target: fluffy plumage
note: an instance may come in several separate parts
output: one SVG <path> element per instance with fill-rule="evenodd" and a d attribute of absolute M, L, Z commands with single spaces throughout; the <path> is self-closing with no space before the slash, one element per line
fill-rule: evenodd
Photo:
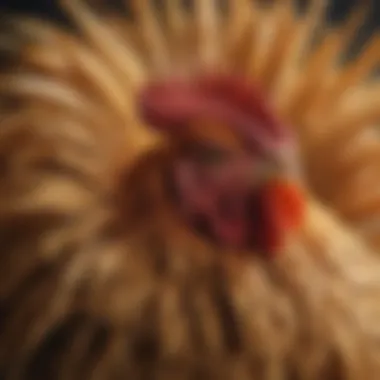
<path fill-rule="evenodd" d="M 1 274 L 0 279 L 0 374 L 5 379 L 229 379 L 329 379 L 376 380 L 380 369 L 379 319 L 380 265 L 377 253 L 379 205 L 377 168 L 380 145 L 374 125 L 379 117 L 379 82 L 366 80 L 379 60 L 379 39 L 375 35 L 357 58 L 342 67 L 337 60 L 357 22 L 358 13 L 344 25 L 321 35 L 317 45 L 309 45 L 320 18 L 323 2 L 315 0 L 306 15 L 297 16 L 290 1 L 280 1 L 266 8 L 244 0 L 228 0 L 228 11 L 222 15 L 211 0 L 192 0 L 192 13 L 186 13 L 177 1 L 165 1 L 165 13 L 160 22 L 147 0 L 132 0 L 135 22 L 109 14 L 98 15 L 82 2 L 64 0 L 82 33 L 75 35 L 39 21 L 8 22 L 8 29 L 1 39 L 0 119 L 0 156 L 1 160 L 0 217 Z M 160 175 L 166 158 L 166 139 L 143 124 L 135 101 L 143 83 L 175 74 L 189 77 L 213 71 L 242 73 L 262 85 L 280 118 L 293 127 L 301 144 L 302 161 L 309 190 L 306 220 L 300 231 L 287 241 L 282 254 L 271 261 L 214 246 L 195 235 L 181 219 L 163 189 Z M 212 126 L 206 133 L 217 135 Z"/>

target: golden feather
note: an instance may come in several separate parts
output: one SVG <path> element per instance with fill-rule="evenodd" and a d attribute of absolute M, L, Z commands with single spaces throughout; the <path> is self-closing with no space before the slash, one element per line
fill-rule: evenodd
<path fill-rule="evenodd" d="M 246 0 L 229 0 L 227 13 L 221 12 L 215 0 L 192 0 L 192 12 L 187 12 L 180 1 L 166 0 L 161 17 L 149 1 L 131 1 L 134 22 L 113 14 L 97 12 L 83 1 L 63 0 L 63 4 L 81 31 L 77 35 L 38 20 L 9 21 L 0 41 L 0 158 L 1 162 L 0 217 L 1 274 L 0 279 L 0 377 L 6 379 L 192 379 L 312 379 L 376 380 L 379 372 L 380 264 L 378 255 L 380 224 L 379 162 L 380 142 L 376 126 L 380 118 L 380 87 L 377 79 L 369 79 L 380 58 L 379 37 L 373 35 L 359 56 L 345 65 L 338 64 L 362 16 L 357 12 L 345 24 L 328 31 L 315 46 L 312 41 L 323 18 L 324 2 L 313 0 L 305 15 L 298 14 L 292 1 L 277 1 L 268 7 Z M 263 86 L 280 116 L 298 133 L 310 196 L 306 224 L 289 242 L 282 256 L 272 262 L 215 248 L 193 234 L 174 213 L 159 182 L 166 141 L 143 124 L 135 103 L 138 91 L 148 80 L 175 74 L 189 76 L 209 71 L 239 72 Z"/>

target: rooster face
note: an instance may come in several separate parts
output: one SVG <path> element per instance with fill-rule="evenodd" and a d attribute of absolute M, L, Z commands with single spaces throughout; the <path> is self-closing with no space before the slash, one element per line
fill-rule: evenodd
<path fill-rule="evenodd" d="M 241 249 L 253 249 L 268 253 L 274 253 L 283 246 L 286 236 L 301 225 L 304 218 L 304 199 L 299 183 L 299 174 L 295 152 L 295 140 L 291 133 L 275 116 L 258 92 L 242 79 L 233 77 L 203 77 L 193 81 L 169 80 L 148 85 L 141 94 L 140 101 L 143 118 L 148 124 L 169 136 L 177 153 L 173 163 L 171 172 L 181 209 L 186 218 L 198 231 L 225 246 Z"/>

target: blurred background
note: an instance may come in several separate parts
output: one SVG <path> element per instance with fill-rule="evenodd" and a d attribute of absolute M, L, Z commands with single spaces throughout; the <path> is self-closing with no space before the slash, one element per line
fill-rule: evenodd
<path fill-rule="evenodd" d="M 57 0 L 0 0 L 0 6 L 1 8 L 18 12 L 38 14 L 42 16 L 59 20 L 64 19 L 57 5 Z M 368 0 L 330 0 L 330 14 L 333 19 L 338 19 L 344 16 L 348 9 L 356 2 L 364 2 Z M 380 26 L 380 0 L 372 0 L 374 10 L 366 26 L 366 30 L 370 32 L 376 25 Z"/>
<path fill-rule="evenodd" d="M 338 21 L 344 18 L 347 13 L 355 4 L 369 2 L 372 7 L 372 11 L 369 13 L 367 21 L 359 31 L 357 40 L 353 42 L 352 47 L 353 47 L 352 54 L 355 54 L 359 50 L 363 43 L 374 30 L 380 28 L 380 0 L 329 0 L 328 18 L 334 22 Z M 0 14 L 3 10 L 19 13 L 33 15 L 61 22 L 66 22 L 65 17 L 58 6 L 59 0 L 0 0 Z M 122 1 L 126 2 L 129 0 L 107 0 L 107 2 Z M 302 4 L 309 0 L 296 0 Z M 266 1 L 273 1 L 271 0 L 263 0 Z"/>

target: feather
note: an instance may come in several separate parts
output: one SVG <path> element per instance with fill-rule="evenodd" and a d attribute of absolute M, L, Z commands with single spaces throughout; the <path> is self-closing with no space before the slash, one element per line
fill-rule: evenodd
<path fill-rule="evenodd" d="M 0 378 L 7 380 L 58 379 L 220 379 L 313 379 L 376 380 L 379 372 L 380 223 L 378 161 L 380 149 L 378 132 L 380 87 L 368 78 L 379 63 L 378 36 L 372 36 L 357 58 L 345 63 L 338 63 L 359 23 L 359 13 L 315 40 L 324 11 L 324 2 L 314 0 L 305 14 L 299 14 L 292 1 L 276 1 L 263 7 L 259 1 L 227 0 L 227 12 L 222 14 L 216 2 L 191 0 L 191 12 L 179 1 L 165 0 L 163 16 L 157 12 L 150 1 L 133 1 L 134 21 L 124 19 L 119 15 L 100 14 L 81 0 L 63 0 L 63 5 L 79 27 L 78 35 L 42 21 L 21 20 L 4 23 L 0 41 L 0 258 Z M 299 224 L 280 246 L 281 254 L 270 258 L 215 244 L 193 230 L 183 218 L 165 184 L 165 171 L 176 153 L 168 136 L 152 128 L 142 116 L 138 101 L 142 88 L 152 81 L 171 78 L 191 80 L 208 73 L 239 75 L 251 84 L 256 83 L 277 117 L 296 134 L 300 150 L 299 162 L 305 176 L 302 221 L 288 220 L 273 203 L 266 204 L 275 222 Z M 225 146 L 232 138 L 205 120 L 198 120 L 197 129 L 207 129 L 203 134 Z M 293 197 L 274 191 L 278 204 L 294 210 Z"/>

